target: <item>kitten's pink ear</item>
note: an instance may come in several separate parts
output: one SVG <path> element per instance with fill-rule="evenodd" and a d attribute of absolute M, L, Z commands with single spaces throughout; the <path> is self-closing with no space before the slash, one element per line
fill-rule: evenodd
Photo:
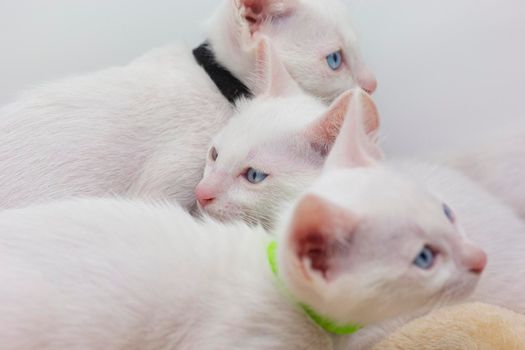
<path fill-rule="evenodd" d="M 263 37 L 258 42 L 256 50 L 256 78 L 257 80 L 255 84 L 256 88 L 255 94 L 273 97 L 290 95 L 302 93 L 302 91 L 298 85 L 288 72 L 267 38 Z"/>
<path fill-rule="evenodd" d="M 240 7 L 242 16 L 246 21 L 252 34 L 256 33 L 264 22 L 270 22 L 272 18 L 289 16 L 297 6 L 297 0 L 237 0 Z"/>
<path fill-rule="evenodd" d="M 377 134 L 380 123 L 379 116 L 375 104 L 370 96 L 363 90 L 358 88 L 353 90 L 353 93 L 347 108 L 345 117 L 339 134 L 336 139 L 332 149 L 325 164 L 326 169 L 334 168 L 359 167 L 372 165 L 383 158 L 383 154 L 377 143 Z"/>
<path fill-rule="evenodd" d="M 307 195 L 300 201 L 295 210 L 289 232 L 290 245 L 299 263 L 300 268 L 306 279 L 310 280 L 312 271 L 329 280 L 340 272 L 341 266 L 341 260 L 348 256 L 348 247 L 351 237 L 355 232 L 360 221 L 344 209 L 315 195 Z"/>
<path fill-rule="evenodd" d="M 335 100 L 324 115 L 309 126 L 306 131 L 306 136 L 310 139 L 312 144 L 316 148 L 320 150 L 322 154 L 328 153 L 334 144 L 341 131 L 341 129 L 346 119 L 354 117 L 351 114 L 352 101 L 356 94 L 356 90 L 349 90 Z M 369 138 L 373 139 L 378 130 L 380 123 L 377 113 L 370 113 L 363 122 L 364 131 Z"/>

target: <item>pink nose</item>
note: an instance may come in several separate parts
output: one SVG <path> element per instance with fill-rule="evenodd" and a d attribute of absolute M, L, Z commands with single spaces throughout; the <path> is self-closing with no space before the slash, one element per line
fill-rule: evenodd
<path fill-rule="evenodd" d="M 367 92 L 367 93 L 372 94 L 377 90 L 378 83 L 376 78 L 372 71 L 363 65 L 357 69 L 356 79 L 357 85 Z"/>
<path fill-rule="evenodd" d="M 212 203 L 215 198 L 212 194 L 200 185 L 196 187 L 195 194 L 198 204 L 203 208 Z"/>
<path fill-rule="evenodd" d="M 197 200 L 200 206 L 204 208 L 205 207 L 213 202 L 214 198 L 197 198 Z"/>
<path fill-rule="evenodd" d="M 478 248 L 471 248 L 470 251 L 464 259 L 464 263 L 471 273 L 477 274 L 481 274 L 485 268 L 487 264 L 487 257 L 486 253 L 482 250 Z"/>
<path fill-rule="evenodd" d="M 470 268 L 470 272 L 477 274 L 481 274 L 485 268 L 487 263 L 487 257 L 485 253 L 483 252 L 476 261 L 472 264 Z"/>

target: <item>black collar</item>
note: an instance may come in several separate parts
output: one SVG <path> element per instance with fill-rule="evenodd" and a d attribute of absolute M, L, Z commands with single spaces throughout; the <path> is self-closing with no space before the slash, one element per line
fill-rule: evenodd
<path fill-rule="evenodd" d="M 249 98 L 253 97 L 253 95 L 249 88 L 238 79 L 228 70 L 223 66 L 217 62 L 214 54 L 210 47 L 208 42 L 205 42 L 192 51 L 197 62 L 204 69 L 223 95 L 230 103 L 234 104 L 237 99 L 241 97 Z"/>

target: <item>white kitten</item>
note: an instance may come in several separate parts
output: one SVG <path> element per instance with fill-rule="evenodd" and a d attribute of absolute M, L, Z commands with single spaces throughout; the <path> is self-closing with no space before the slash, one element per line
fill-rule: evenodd
<path fill-rule="evenodd" d="M 316 239 L 317 231 L 308 230 L 314 255 L 323 257 L 326 250 L 332 248 L 331 243 L 335 239 L 337 251 L 354 250 L 353 244 L 360 244 L 358 254 L 373 258 L 364 275 L 360 276 L 360 280 L 368 281 L 369 288 L 362 291 L 365 297 L 374 296 L 376 291 L 391 295 L 404 295 L 408 298 L 403 302 L 399 299 L 393 302 L 387 297 L 367 307 L 366 313 L 387 313 L 398 308 L 405 308 L 412 302 L 423 302 L 425 297 L 429 304 L 433 304 L 435 298 L 454 299 L 469 281 L 464 277 L 450 278 L 456 273 L 457 265 L 466 264 L 474 273 L 485 265 L 485 256 L 470 244 L 446 243 L 445 239 L 462 241 L 464 236 L 488 253 L 489 262 L 471 299 L 503 306 L 519 312 L 525 312 L 525 223 L 516 216 L 509 207 L 502 204 L 476 184 L 449 168 L 412 161 L 385 163 L 379 162 L 380 150 L 355 123 L 361 119 L 378 119 L 376 110 L 371 99 L 363 93 L 355 93 L 351 103 L 352 116 L 347 117 L 325 167 L 337 169 L 327 174 L 312 190 L 336 203 L 351 203 L 352 212 L 356 225 L 399 234 L 380 239 L 371 236 L 367 246 L 341 231 L 328 240 Z M 351 349 L 366 348 L 400 322 L 395 320 L 380 327 L 367 327 L 351 338 Z M 401 269 L 399 257 L 409 257 L 420 249 L 429 268 L 420 270 L 419 275 L 413 271 Z M 450 283 L 443 294 L 416 294 L 422 290 L 446 285 Z M 383 284 L 397 282 L 397 287 L 386 293 Z M 381 260 L 391 258 L 390 262 L 379 265 L 373 264 L 378 255 Z M 335 259 L 330 263 L 339 267 L 340 260 Z M 338 169 L 344 161 L 349 169 Z M 410 293 L 416 284 L 418 292 Z M 319 294 L 326 290 L 320 287 Z M 350 300 L 356 300 L 352 293 Z M 315 263 L 321 267 L 325 263 Z M 423 275 L 427 279 L 417 279 Z M 312 290 L 304 290 L 307 295 Z M 349 285 L 355 281 L 348 280 Z"/>
<path fill-rule="evenodd" d="M 211 139 L 231 117 L 233 108 L 195 59 L 190 50 L 181 46 L 155 50 L 126 66 L 49 84 L 30 92 L 0 111 L 0 207 L 16 207 L 49 200 L 77 196 L 96 196 L 112 193 L 122 195 L 173 198 L 189 208 L 195 201 L 193 191 L 201 176 L 205 161 L 205 151 Z M 209 33 L 209 44 L 218 61 L 255 92 L 259 83 L 252 76 L 257 68 L 257 57 L 251 52 L 261 36 L 267 36 L 276 43 L 276 50 L 299 83 L 309 91 L 329 100 L 357 82 L 372 92 L 376 84 L 372 74 L 362 64 L 345 10 L 340 0 L 332 0 L 320 3 L 316 0 L 224 0 L 211 22 Z"/>
<path fill-rule="evenodd" d="M 365 194 L 353 180 L 352 171 L 327 172 L 317 186 L 294 204 L 277 229 L 278 244 L 274 256 L 270 238 L 262 229 L 249 227 L 242 223 L 226 225 L 205 219 L 200 223 L 179 207 L 109 199 L 78 200 L 0 212 L 0 341 L 2 349 L 222 349 L 346 350 L 346 343 L 333 347 L 341 338 L 333 333 L 341 327 L 368 326 L 394 316 L 430 307 L 444 297 L 464 298 L 474 287 L 484 264 L 484 253 L 466 242 L 442 211 L 441 201 L 400 178 L 390 179 L 403 191 L 408 189 L 418 195 L 396 203 L 398 210 L 393 216 L 388 207 L 395 198 L 385 196 L 384 186 L 371 192 L 365 205 L 357 206 L 356 192 Z M 429 271 L 427 265 L 430 261 L 422 247 L 436 242 L 449 254 Z M 320 316 L 332 322 L 320 329 L 309 315 Z M 423 215 L 413 217 L 414 209 Z"/>
<path fill-rule="evenodd" d="M 247 48 L 252 47 L 249 37 L 255 33 L 261 33 L 271 38 L 272 43 L 276 48 L 279 56 L 294 79 L 307 91 L 317 96 L 332 100 L 353 85 L 357 85 L 369 92 L 374 92 L 378 84 L 373 74 L 365 65 L 358 49 L 357 39 L 344 2 L 340 0 L 234 0 L 228 2 L 217 11 L 211 22 L 209 37 L 218 60 L 239 77 L 247 77 L 254 68 L 253 58 L 249 56 Z M 233 26 L 224 26 L 225 21 L 238 22 Z"/>
<path fill-rule="evenodd" d="M 113 200 L 93 199 L 6 210 L 0 213 L 0 276 L 3 282 L 0 288 L 0 346 L 3 350 L 114 349 L 262 349 L 327 349 L 331 347 L 329 337 L 313 324 L 299 307 L 289 300 L 277 286 L 265 254 L 268 238 L 262 230 L 250 228 L 242 224 L 226 226 L 206 220 L 201 224 L 179 207 Z"/>
<path fill-rule="evenodd" d="M 97 199 L 58 203 L 0 212 L 0 277 L 5 283 L 0 288 L 0 335 L 3 349 L 67 349 L 71 348 L 138 349 L 328 349 L 346 349 L 349 340 L 326 332 L 338 332 L 344 326 L 365 326 L 350 338 L 363 339 L 378 322 L 465 298 L 473 290 L 486 263 L 485 253 L 464 238 L 453 214 L 434 193 L 375 162 L 381 154 L 366 132 L 370 124 L 377 123 L 377 114 L 370 100 L 358 91 L 351 98 L 343 134 L 337 140 L 321 179 L 285 212 L 274 232 L 278 242 L 274 256 L 271 241 L 262 229 L 249 227 L 241 223 L 225 225 L 205 219 L 200 223 L 178 207 L 114 200 Z M 494 225 L 478 228 L 485 232 Z M 474 225 L 466 220 L 466 229 Z"/>
<path fill-rule="evenodd" d="M 357 134 L 355 124 L 340 133 L 338 145 L 332 150 L 331 159 L 338 155 L 350 168 L 359 165 L 359 169 L 345 170 L 345 176 L 324 174 L 320 192 L 336 202 L 351 201 L 352 218 L 363 216 L 362 211 L 377 210 L 372 217 L 379 226 L 396 229 L 404 238 L 395 239 L 377 238 L 373 234 L 364 254 L 395 259 L 401 251 L 405 258 L 428 244 L 431 249 L 424 254 L 438 254 L 438 261 L 444 260 L 444 269 L 436 270 L 436 284 L 455 272 L 451 258 L 453 248 L 445 248 L 442 235 L 451 231 L 446 229 L 446 215 L 450 215 L 448 204 L 458 213 L 458 220 L 466 235 L 489 253 L 490 263 L 474 299 L 506 306 L 519 311 L 525 311 L 525 284 L 514 282 L 515 276 L 525 276 L 521 257 L 525 247 L 525 224 L 514 215 L 511 210 L 468 179 L 448 168 L 414 162 L 400 162 L 382 165 L 377 163 L 381 153 L 375 142 L 375 131 L 380 121 L 373 101 L 361 93 L 346 93 L 331 109 L 339 112 L 338 120 L 353 124 L 358 120 L 364 120 L 369 139 Z M 233 118 L 230 123 L 213 141 L 204 178 L 196 191 L 204 211 L 222 219 L 241 217 L 250 222 L 260 219 L 268 227 L 272 227 L 285 199 L 292 198 L 305 189 L 320 172 L 322 159 L 301 157 L 301 149 L 313 148 L 307 133 L 313 124 L 309 124 L 293 132 L 276 133 L 274 140 L 259 140 L 258 134 L 249 131 L 254 129 L 265 135 L 265 130 L 256 123 L 263 115 L 274 120 L 276 125 L 288 115 L 308 115 L 313 108 L 297 94 L 291 93 L 285 97 L 269 100 L 259 99 L 243 111 L 243 119 Z M 375 287 L 362 291 L 365 298 L 375 291 L 388 294 L 381 287 L 385 276 L 391 276 L 401 283 L 394 290 L 410 289 L 414 282 L 410 275 L 399 278 L 399 268 L 392 261 L 382 265 L 370 265 L 362 279 L 370 279 L 367 285 Z M 368 327 L 352 338 L 352 345 L 359 348 L 367 346 L 403 322 L 396 320 L 381 327 Z M 402 302 L 393 303 L 388 298 L 376 303 L 379 314 L 396 313 L 396 307 L 407 308 Z M 467 260 L 483 266 L 481 254 L 467 254 Z M 373 315 L 375 308 L 353 296 L 352 300 L 366 308 L 369 315 Z M 423 225 L 436 228 L 438 233 L 416 229 Z M 412 294 L 406 302 L 421 300 Z M 445 299 L 455 296 L 448 288 Z M 318 294 L 328 289 L 321 285 Z M 302 285 L 294 293 L 301 295 Z M 441 220 L 434 224 L 432 217 Z M 381 214 L 387 215 L 379 221 Z M 456 233 L 457 239 L 461 239 L 461 235 Z"/>
<path fill-rule="evenodd" d="M 347 114 L 352 91 L 342 94 L 328 109 L 314 97 L 304 94 L 294 81 L 286 74 L 284 67 L 271 63 L 272 70 L 263 74 L 271 81 L 266 91 L 253 100 L 240 102 L 235 115 L 228 123 L 212 140 L 203 178 L 195 190 L 200 209 L 212 216 L 224 221 L 241 218 L 250 223 L 260 222 L 267 228 L 271 228 L 273 222 L 287 200 L 293 199 L 319 175 L 326 157 L 338 135 L 339 129 Z M 379 127 L 379 119 L 371 119 L 367 120 L 367 132 L 373 137 Z M 277 56 L 269 59 L 277 63 Z"/>

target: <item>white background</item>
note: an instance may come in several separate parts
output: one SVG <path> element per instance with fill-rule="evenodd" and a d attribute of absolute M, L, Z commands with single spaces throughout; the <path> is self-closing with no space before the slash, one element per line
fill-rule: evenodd
<path fill-rule="evenodd" d="M 360 33 L 365 58 L 376 73 L 380 84 L 376 97 L 383 120 L 384 145 L 391 154 L 415 155 L 453 149 L 475 138 L 521 121 L 525 99 L 525 1 L 515 0 L 347 0 Z M 15 0 L 0 0 L 0 105 L 11 101 L 22 89 L 48 80 L 125 63 L 151 48 L 178 41 L 196 44 L 203 39 L 203 23 L 219 0 Z"/>

